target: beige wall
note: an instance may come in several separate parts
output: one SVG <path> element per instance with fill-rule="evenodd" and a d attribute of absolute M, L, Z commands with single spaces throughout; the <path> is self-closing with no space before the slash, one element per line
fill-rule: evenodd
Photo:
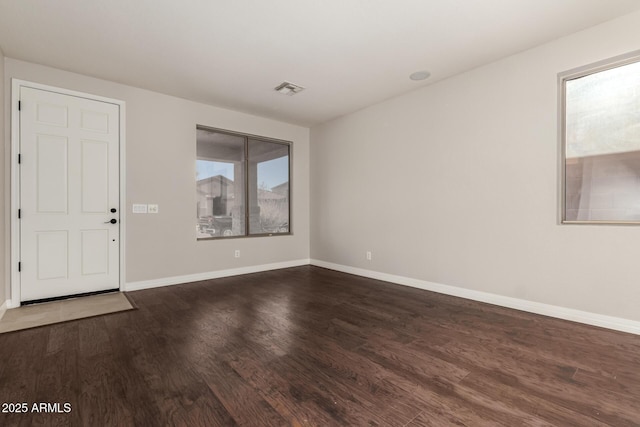
<path fill-rule="evenodd" d="M 557 73 L 640 48 L 640 13 L 635 13 L 370 107 L 311 129 L 311 168 L 312 258 L 327 262 L 628 319 L 640 320 L 640 226 L 558 225 L 558 183 Z M 373 251 L 373 261 L 365 261 L 365 251 Z"/>
<path fill-rule="evenodd" d="M 309 129 L 197 103 L 161 94 L 12 59 L 5 58 L 5 90 L 10 93 L 10 79 L 15 78 L 122 100 L 126 102 L 126 190 L 127 194 L 126 219 L 126 281 L 134 282 L 303 259 L 309 258 Z M 293 236 L 285 236 L 209 241 L 196 241 L 196 200 L 195 177 L 196 133 L 197 124 L 291 141 L 294 162 L 292 175 L 293 207 Z M 159 214 L 131 214 L 132 203 L 159 203 Z M 234 249 L 241 249 L 241 258 L 234 258 Z M 9 102 L 7 92 L 5 108 Z"/>

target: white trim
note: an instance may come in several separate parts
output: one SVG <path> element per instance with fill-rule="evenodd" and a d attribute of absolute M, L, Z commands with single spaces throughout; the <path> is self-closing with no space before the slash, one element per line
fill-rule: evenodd
<path fill-rule="evenodd" d="M 128 210 L 126 204 L 126 126 L 126 105 L 124 101 L 116 101 L 119 108 L 119 133 L 120 137 L 119 154 L 120 154 L 119 171 L 120 196 L 119 203 L 119 224 L 120 228 L 119 237 L 120 241 L 119 246 L 120 262 L 119 266 L 120 270 L 119 287 L 120 291 L 124 290 L 126 283 L 126 269 L 125 244 L 126 232 L 127 214 Z"/>
<path fill-rule="evenodd" d="M 0 321 L 7 310 L 9 301 L 7 300 L 1 305 L 0 306 Z"/>
<path fill-rule="evenodd" d="M 311 259 L 311 265 L 356 275 L 439 293 L 463 298 L 528 312 L 581 323 L 634 334 L 640 335 L 640 322 L 627 319 L 593 313 L 531 301 L 447 285 L 416 279 L 384 273 Z"/>
<path fill-rule="evenodd" d="M 11 147 L 10 154 L 11 158 L 10 163 L 11 174 L 10 205 L 10 211 L 9 215 L 11 248 L 9 256 L 10 264 L 10 291 L 9 306 L 13 308 L 20 306 L 20 275 L 18 271 L 18 265 L 20 250 L 20 236 L 19 223 L 16 219 L 16 212 L 20 205 L 19 195 L 20 193 L 19 168 L 17 165 L 17 155 L 19 152 L 19 133 L 20 125 L 18 109 L 20 81 L 12 79 L 12 83 L 11 104 L 10 108 L 11 116 Z"/>
<path fill-rule="evenodd" d="M 299 259 L 290 261 L 229 269 L 216 271 L 179 276 L 127 283 L 125 287 L 125 291 L 134 291 L 186 283 L 220 278 L 247 274 L 267 271 L 300 266 L 309 265 L 310 259 Z"/>
<path fill-rule="evenodd" d="M 125 273 L 125 242 L 126 232 L 125 228 L 126 220 L 126 171 L 125 105 L 124 101 L 37 83 L 11 78 L 11 84 L 12 91 L 10 108 L 11 114 L 11 179 L 10 236 L 11 240 L 10 259 L 10 284 L 11 295 L 7 302 L 7 308 L 15 308 L 20 306 L 20 274 L 18 270 L 18 265 L 20 250 L 20 231 L 16 213 L 20 205 L 20 178 L 17 155 L 19 151 L 20 137 L 20 117 L 17 103 L 20 99 L 20 87 L 26 87 L 103 102 L 114 104 L 119 107 L 119 135 L 120 169 L 119 173 L 120 185 L 120 243 L 120 266 L 119 288 L 123 290 L 126 278 Z"/>

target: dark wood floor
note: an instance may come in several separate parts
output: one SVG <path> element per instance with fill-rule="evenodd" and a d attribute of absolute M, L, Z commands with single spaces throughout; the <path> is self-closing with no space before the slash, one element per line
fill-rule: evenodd
<path fill-rule="evenodd" d="M 0 335 L 0 403 L 40 402 L 71 404 L 71 413 L 0 414 L 0 425 L 160 426 L 165 425 L 205 426 L 366 425 L 399 426 L 493 425 L 640 426 L 640 337 L 557 320 L 312 267 L 301 267 L 283 270 L 129 293 L 137 310 Z"/>

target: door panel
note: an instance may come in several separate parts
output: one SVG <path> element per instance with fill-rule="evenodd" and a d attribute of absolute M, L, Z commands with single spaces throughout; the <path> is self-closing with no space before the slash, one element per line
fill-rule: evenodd
<path fill-rule="evenodd" d="M 109 262 L 108 264 L 109 252 L 109 234 L 107 230 L 81 230 L 82 260 L 81 274 L 84 275 L 108 274 Z"/>
<path fill-rule="evenodd" d="M 21 217 L 20 222 L 21 300 L 25 301 L 119 288 L 119 108 L 116 104 L 26 87 L 20 87 L 21 110 L 20 115 L 20 199 Z M 116 224 L 109 223 L 112 218 L 118 220 Z"/>
<path fill-rule="evenodd" d="M 68 110 L 66 106 L 62 105 L 55 105 L 44 103 L 39 103 L 36 107 L 36 120 L 39 124 L 59 126 L 67 128 L 68 124 Z"/>
<path fill-rule="evenodd" d="M 81 128 L 85 130 L 101 133 L 109 133 L 109 118 L 108 114 L 103 113 L 95 111 L 81 111 Z"/>
<path fill-rule="evenodd" d="M 36 172 L 36 182 L 37 212 L 41 214 L 50 213 L 67 213 L 68 201 L 68 166 L 67 162 L 68 150 L 68 141 L 66 137 L 38 134 L 36 137 L 36 149 L 35 153 Z"/>
<path fill-rule="evenodd" d="M 91 141 L 83 140 L 81 143 L 81 158 L 82 180 L 81 196 L 82 200 L 82 213 L 105 213 L 109 210 L 108 153 L 108 143 L 103 141 Z"/>
<path fill-rule="evenodd" d="M 37 280 L 68 279 L 68 233 L 65 231 L 42 231 L 36 233 L 37 251 Z"/>

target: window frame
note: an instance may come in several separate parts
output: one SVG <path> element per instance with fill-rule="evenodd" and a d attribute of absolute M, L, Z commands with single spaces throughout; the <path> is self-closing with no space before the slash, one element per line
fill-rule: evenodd
<path fill-rule="evenodd" d="M 262 237 L 289 236 L 293 235 L 292 220 L 292 182 L 293 160 L 293 142 L 264 136 L 240 132 L 203 125 L 196 124 L 196 135 L 198 130 L 210 131 L 237 137 L 242 137 L 244 141 L 244 211 L 245 227 L 244 234 L 240 235 L 226 236 L 196 237 L 196 241 L 223 240 L 240 239 L 245 238 Z M 249 139 L 284 145 L 288 147 L 288 189 L 287 193 L 288 203 L 288 232 L 266 233 L 250 234 L 249 183 Z M 198 137 L 196 136 L 196 153 L 195 160 L 201 160 L 197 154 Z"/>
<path fill-rule="evenodd" d="M 566 142 L 567 136 L 566 113 L 566 82 L 590 75 L 620 67 L 634 63 L 640 62 L 640 50 L 631 52 L 572 69 L 558 74 L 558 124 L 559 158 L 558 201 L 558 224 L 563 225 L 640 225 L 640 221 L 608 220 L 566 220 Z"/>

